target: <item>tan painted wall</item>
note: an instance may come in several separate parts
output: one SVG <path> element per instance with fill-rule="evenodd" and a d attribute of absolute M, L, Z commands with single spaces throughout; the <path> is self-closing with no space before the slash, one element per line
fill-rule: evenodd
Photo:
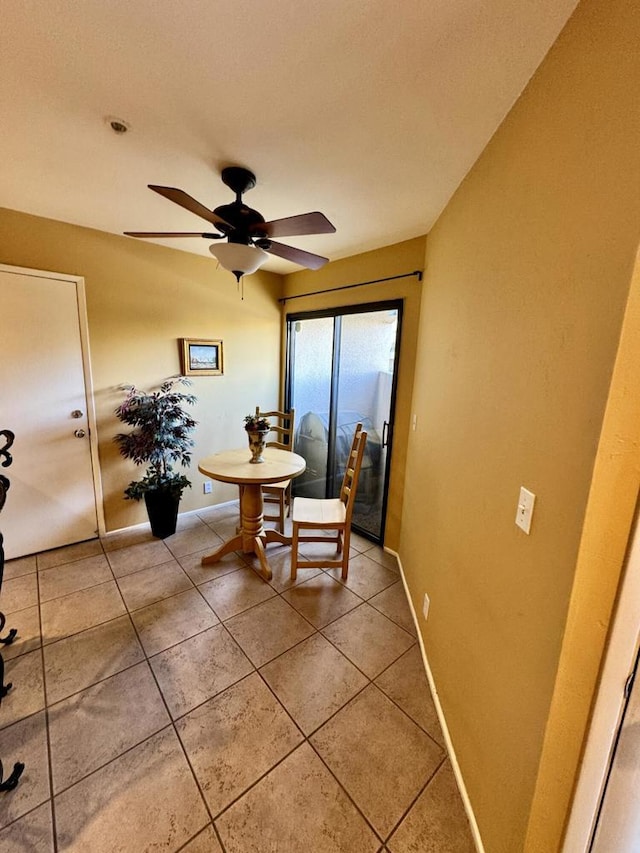
<path fill-rule="evenodd" d="M 640 491 L 640 254 L 636 262 L 598 448 L 578 557 L 574 583 L 531 813 L 526 849 L 533 852 L 555 850 L 566 821 L 589 722 L 589 717 L 608 635 L 609 625 L 623 575 L 627 570 L 626 559 Z M 588 834 L 593 816 L 582 810 L 580 820 Z M 633 601 L 637 625 L 640 602 Z M 622 690 L 619 695 L 609 698 L 622 702 Z"/>
<path fill-rule="evenodd" d="M 147 520 L 144 505 L 124 500 L 122 491 L 130 480 L 137 477 L 135 466 L 120 457 L 112 439 L 122 426 L 112 413 L 122 396 L 116 387 L 125 382 L 152 388 L 165 377 L 180 373 L 178 337 L 223 339 L 225 371 L 222 377 L 195 377 L 192 389 L 199 401 L 193 412 L 198 424 L 190 478 L 194 487 L 184 493 L 181 512 L 234 498 L 234 488 L 215 483 L 212 495 L 203 495 L 203 476 L 197 472 L 197 459 L 214 451 L 247 443 L 241 419 L 259 403 L 267 408 L 277 403 L 280 377 L 280 306 L 277 301 L 281 293 L 282 277 L 262 271 L 246 279 L 242 302 L 231 274 L 217 269 L 217 261 L 192 254 L 102 232 L 0 209 L 0 263 L 85 276 L 92 369 L 97 413 L 100 460 L 107 530 L 113 530 Z"/>
<path fill-rule="evenodd" d="M 308 311 L 402 298 L 404 302 L 396 409 L 396 416 L 384 544 L 395 550 L 398 546 L 403 501 L 406 452 L 410 421 L 410 412 L 422 286 L 416 277 L 412 277 L 287 301 L 282 313 Z M 426 239 L 422 237 L 334 262 L 315 272 L 301 271 L 285 277 L 284 295 L 288 296 L 348 285 L 423 270 Z"/>
<path fill-rule="evenodd" d="M 400 552 L 417 613 L 428 591 L 432 608 L 422 632 L 454 744 L 487 850 L 491 853 L 517 853 L 523 849 L 573 581 L 596 452 L 640 228 L 640 51 L 640 6 L 633 0 L 585 0 L 428 237 L 428 260 L 419 333 L 413 408 L 418 413 L 418 430 L 409 434 Z M 519 487 L 523 484 L 538 496 L 531 534 L 527 536 L 514 525 Z M 553 853 L 553 844 L 535 851 Z"/>

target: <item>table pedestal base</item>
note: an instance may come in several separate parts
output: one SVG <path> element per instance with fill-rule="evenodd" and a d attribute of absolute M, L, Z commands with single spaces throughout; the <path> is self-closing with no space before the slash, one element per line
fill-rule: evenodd
<path fill-rule="evenodd" d="M 268 562 L 265 550 L 266 545 L 274 543 L 284 545 L 291 545 L 292 538 L 270 529 L 265 530 L 263 526 L 263 510 L 262 487 L 258 484 L 251 484 L 240 487 L 241 529 L 240 533 L 225 543 L 215 552 L 202 558 L 201 565 L 210 565 L 215 563 L 225 556 L 235 551 L 241 551 L 246 554 L 255 554 L 258 558 L 260 567 L 256 569 L 257 573 L 266 580 L 271 580 L 272 572 Z"/>

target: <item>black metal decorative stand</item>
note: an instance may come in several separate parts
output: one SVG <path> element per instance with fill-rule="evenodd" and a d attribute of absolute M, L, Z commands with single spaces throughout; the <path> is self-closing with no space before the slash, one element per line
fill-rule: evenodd
<path fill-rule="evenodd" d="M 10 775 L 5 779 L 3 766 L 0 760 L 0 791 L 8 791 L 14 789 L 17 785 L 25 766 L 22 762 L 16 762 Z M 9 451 L 15 438 L 14 433 L 8 429 L 0 430 L 0 435 L 6 441 L 0 449 L 0 465 L 5 468 L 10 466 L 13 460 Z M 4 684 L 4 661 L 0 653 L 0 706 L 3 699 L 12 688 L 12 683 Z M 0 473 L 0 512 L 2 511 L 10 484 L 9 479 Z M 5 558 L 3 544 L 3 536 L 0 532 L 0 592 L 2 587 Z M 17 634 L 17 630 L 13 627 L 5 638 L 0 637 L 0 644 L 7 645 L 11 644 Z M 4 628 L 7 619 L 4 614 L 0 612 L 0 633 Z"/>

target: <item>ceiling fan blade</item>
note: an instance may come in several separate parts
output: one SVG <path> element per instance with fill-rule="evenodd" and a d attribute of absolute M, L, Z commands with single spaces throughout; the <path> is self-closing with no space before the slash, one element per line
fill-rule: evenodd
<path fill-rule="evenodd" d="M 172 238 L 177 237 L 197 237 L 211 239 L 218 239 L 222 235 L 203 232 L 141 232 L 125 231 L 124 234 L 128 236 L 143 238 L 164 238 L 168 237 Z"/>
<path fill-rule="evenodd" d="M 316 211 L 275 220 L 257 225 L 252 229 L 254 233 L 263 233 L 268 237 L 278 237 L 333 233 L 336 229 L 323 213 Z"/>
<path fill-rule="evenodd" d="M 279 257 L 313 270 L 318 269 L 328 262 L 329 259 L 300 249 L 272 241 L 270 246 L 266 251 Z"/>
<path fill-rule="evenodd" d="M 148 185 L 150 189 L 158 193 L 164 197 L 215 225 L 220 223 L 226 225 L 230 224 L 218 216 L 184 191 L 174 188 L 155 185 Z"/>

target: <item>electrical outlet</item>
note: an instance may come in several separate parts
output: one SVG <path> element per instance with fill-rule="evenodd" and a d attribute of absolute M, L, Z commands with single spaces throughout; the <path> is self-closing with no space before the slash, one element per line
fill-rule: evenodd
<path fill-rule="evenodd" d="M 206 494 L 211 494 L 212 492 L 212 483 L 209 481 L 203 483 L 203 493 Z"/>
<path fill-rule="evenodd" d="M 531 524 L 536 495 L 525 488 L 521 487 L 519 496 L 515 523 L 528 535 L 530 531 Z"/>
<path fill-rule="evenodd" d="M 430 600 L 427 594 L 425 592 L 423 602 L 423 614 L 426 621 L 429 612 Z"/>

